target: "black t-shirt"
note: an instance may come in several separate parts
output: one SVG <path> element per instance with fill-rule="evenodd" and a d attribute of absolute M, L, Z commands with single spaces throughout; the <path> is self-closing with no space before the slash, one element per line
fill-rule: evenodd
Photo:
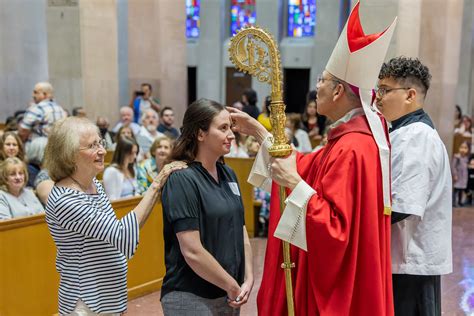
<path fill-rule="evenodd" d="M 218 161 L 217 166 L 219 183 L 217 182 L 199 162 L 193 162 L 185 169 L 173 172 L 168 179 L 163 189 L 162 197 L 166 272 L 161 291 L 161 297 L 172 291 L 179 291 L 190 292 L 201 297 L 212 299 L 227 296 L 225 291 L 201 278 L 189 267 L 181 253 L 176 233 L 186 231 L 199 230 L 202 245 L 239 284 L 243 282 L 245 270 L 244 250 L 243 241 L 244 209 L 236 176 L 232 169 Z"/>

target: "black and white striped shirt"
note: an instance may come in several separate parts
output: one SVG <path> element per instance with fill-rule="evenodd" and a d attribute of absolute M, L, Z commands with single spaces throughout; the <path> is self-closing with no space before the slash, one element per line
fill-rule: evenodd
<path fill-rule="evenodd" d="M 118 220 L 101 184 L 94 178 L 98 194 L 90 195 L 69 188 L 54 186 L 49 196 L 46 208 L 46 221 L 57 248 L 56 268 L 60 274 L 59 301 L 59 314 L 69 314 L 74 310 L 77 300 L 81 299 L 91 310 L 97 313 L 119 313 L 125 311 L 127 306 L 127 260 L 132 257 L 138 245 L 139 239 L 139 227 L 135 212 L 130 212 L 120 220 Z"/>

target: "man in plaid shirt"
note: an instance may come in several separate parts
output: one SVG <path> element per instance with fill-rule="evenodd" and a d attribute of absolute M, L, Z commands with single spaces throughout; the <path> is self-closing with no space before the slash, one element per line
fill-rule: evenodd
<path fill-rule="evenodd" d="M 39 82 L 34 86 L 33 97 L 34 103 L 27 110 L 19 126 L 18 134 L 26 144 L 27 140 L 33 140 L 39 137 L 47 137 L 48 131 L 55 122 L 67 116 L 67 114 L 64 109 L 53 100 L 53 88 L 51 84 L 47 82 Z"/>

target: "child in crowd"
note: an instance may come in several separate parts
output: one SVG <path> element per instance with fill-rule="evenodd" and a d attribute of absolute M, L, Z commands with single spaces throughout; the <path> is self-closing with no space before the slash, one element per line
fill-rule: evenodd
<path fill-rule="evenodd" d="M 454 155 L 452 163 L 453 187 L 454 187 L 453 194 L 453 206 L 456 207 L 462 206 L 463 202 L 463 192 L 467 189 L 468 179 L 469 148 L 469 144 L 467 142 L 463 142 L 460 146 L 457 153 Z"/>

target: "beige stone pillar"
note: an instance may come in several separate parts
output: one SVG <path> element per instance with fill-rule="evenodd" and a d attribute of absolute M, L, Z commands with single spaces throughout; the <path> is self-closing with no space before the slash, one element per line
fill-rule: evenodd
<path fill-rule="evenodd" d="M 430 69 L 432 76 L 431 86 L 426 99 L 426 109 L 431 116 L 438 131 L 450 154 L 452 152 L 454 109 L 456 98 L 456 90 L 458 78 L 460 50 L 463 10 L 463 0 L 452 0 L 448 1 L 440 0 L 423 0 L 421 9 L 419 51 L 419 57 Z"/>
<path fill-rule="evenodd" d="M 423 63 L 429 67 L 432 77 L 431 86 L 425 102 L 425 109 L 432 118 L 437 129 L 449 152 L 452 147 L 454 106 L 456 101 L 456 90 L 458 78 L 463 10 L 463 0 L 368 0 L 361 3 L 361 13 L 364 30 L 368 33 L 381 31 L 380 27 L 389 25 L 394 16 L 398 16 L 398 24 L 387 55 L 387 60 L 395 56 L 418 57 Z"/>
<path fill-rule="evenodd" d="M 55 88 L 56 97 L 63 107 L 70 110 L 74 107 L 81 106 L 85 108 L 89 118 L 94 121 L 98 115 L 107 117 L 113 125 L 118 118 L 119 98 L 118 46 L 117 5 L 117 0 L 85 0 L 77 1 L 73 0 L 53 1 L 49 0 L 47 11 L 48 49 L 50 80 Z"/>
<path fill-rule="evenodd" d="M 0 122 L 4 122 L 7 117 L 12 115 L 17 110 L 25 110 L 31 101 L 34 84 L 39 81 L 48 80 L 48 66 L 46 25 L 45 21 L 46 1 L 23 0 L 21 1 L 0 1 L 0 11 L 1 15 L 0 24 L 0 100 Z"/>
<path fill-rule="evenodd" d="M 176 120 L 175 127 L 181 127 L 182 118 L 187 107 L 187 77 L 186 54 L 185 21 L 185 0 L 135 0 L 128 2 L 128 37 L 129 85 L 130 93 L 139 88 L 140 83 L 147 82 L 153 86 L 154 95 L 160 99 L 162 106 L 169 106 L 174 109 Z"/>

